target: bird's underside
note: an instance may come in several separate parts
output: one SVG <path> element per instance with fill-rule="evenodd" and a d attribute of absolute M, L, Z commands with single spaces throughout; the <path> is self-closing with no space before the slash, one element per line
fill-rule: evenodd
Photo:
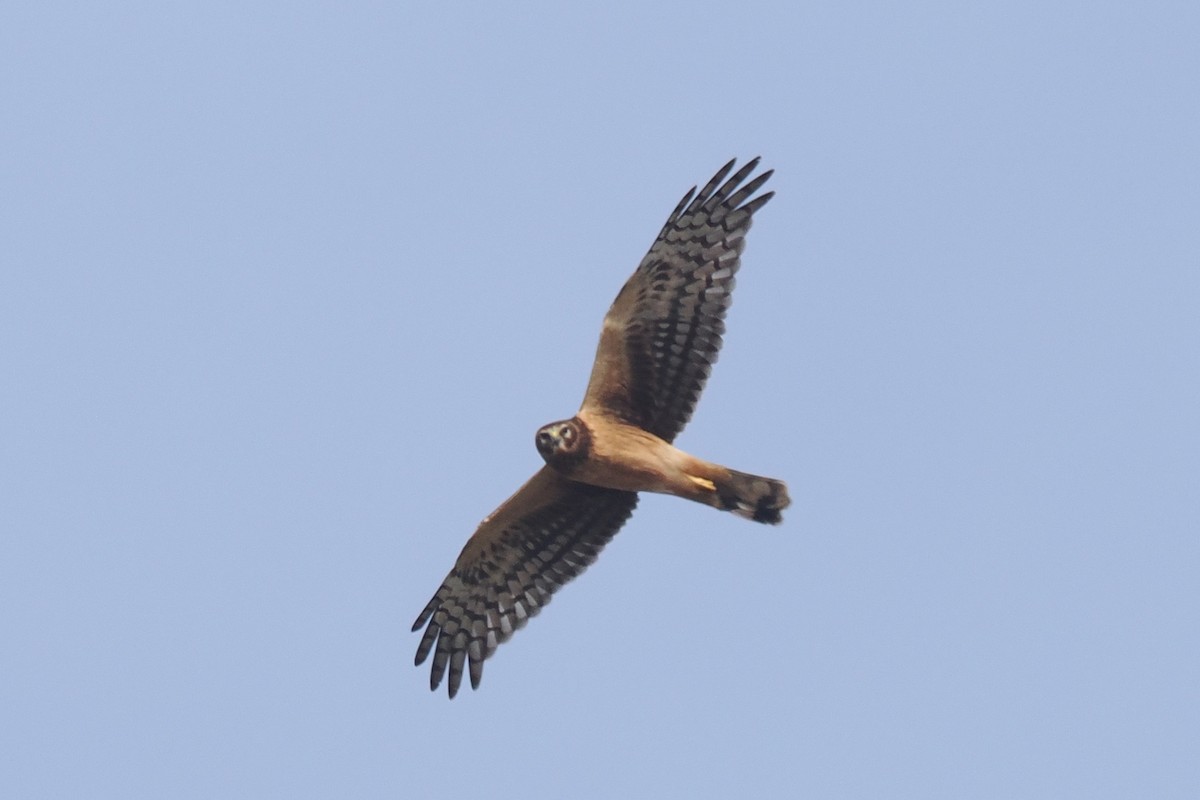
<path fill-rule="evenodd" d="M 583 571 L 632 514 L 640 491 L 661 492 L 699 502 L 760 522 L 776 524 L 790 502 L 783 482 L 743 473 L 698 459 L 674 447 L 672 441 L 689 419 L 718 355 L 741 253 L 753 214 L 773 196 L 771 192 L 753 196 L 772 174 L 769 170 L 742 185 L 759 163 L 756 158 L 725 180 L 735 162 L 725 165 L 698 194 L 694 188 L 683 198 L 605 316 L 593 369 L 582 406 L 574 418 L 541 427 L 534 442 L 547 464 L 483 522 L 466 544 L 450 574 L 417 619 L 412 630 L 426 626 L 415 659 L 419 666 L 432 652 L 431 688 L 436 689 L 448 671 L 449 696 L 456 695 L 466 666 L 474 689 L 478 687 L 485 659 L 549 601 L 555 591 Z"/>

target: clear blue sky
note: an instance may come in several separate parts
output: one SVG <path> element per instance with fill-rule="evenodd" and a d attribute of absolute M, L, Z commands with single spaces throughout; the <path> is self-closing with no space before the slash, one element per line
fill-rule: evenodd
<path fill-rule="evenodd" d="M 0 8 L 0 486 L 0 796 L 15 798 L 513 797 L 1194 798 L 1200 795 L 1200 18 L 1196 3 L 785 3 L 433 4 L 13 3 Z M 532 432 L 578 407 L 603 313 L 680 196 L 733 155 L 773 166 L 776 195 L 751 231 L 720 364 L 680 445 L 702 456 L 788 480 L 795 503 L 779 529 L 668 498 L 649 497 L 599 561 L 490 661 L 480 692 L 430 694 L 409 627 L 480 520 L 540 465 Z"/>

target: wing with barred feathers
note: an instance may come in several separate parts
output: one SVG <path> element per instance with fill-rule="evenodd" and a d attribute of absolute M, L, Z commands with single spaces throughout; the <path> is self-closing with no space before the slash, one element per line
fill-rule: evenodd
<path fill-rule="evenodd" d="M 485 659 L 550 601 L 552 594 L 587 568 L 630 516 L 637 502 L 637 493 L 600 488 L 571 481 L 545 466 L 482 523 L 463 549 L 453 569 L 417 619 L 412 630 L 426 626 L 414 662 L 420 666 L 432 652 L 431 689 L 436 690 L 448 670 L 448 693 L 452 699 L 460 687 L 464 666 L 468 667 L 472 688 L 478 688 Z"/>
<path fill-rule="evenodd" d="M 642 262 L 621 290 L 605 318 L 583 408 L 607 411 L 670 442 L 684 428 L 692 413 L 717 358 L 725 328 L 724 322 L 752 215 L 773 197 L 772 191 L 751 198 L 773 173 L 766 171 L 739 188 L 760 162 L 756 157 L 725 181 L 736 161 L 730 161 L 697 194 L 694 187 L 677 206 Z"/>

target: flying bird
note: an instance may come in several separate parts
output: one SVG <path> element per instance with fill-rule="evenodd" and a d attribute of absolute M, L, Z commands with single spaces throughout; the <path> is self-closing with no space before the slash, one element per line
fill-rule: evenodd
<path fill-rule="evenodd" d="M 768 170 L 742 185 L 760 163 L 756 157 L 726 180 L 736 161 L 728 162 L 699 192 L 693 187 L 677 205 L 643 260 L 620 291 L 604 319 L 593 368 L 581 408 L 572 419 L 547 424 L 537 431 L 534 444 L 547 464 L 481 523 L 464 547 L 450 573 L 414 623 L 413 632 L 426 626 L 416 653 L 417 666 L 433 654 L 430 685 L 435 691 L 448 671 L 448 694 L 455 697 L 467 666 L 472 687 L 478 689 L 485 659 L 550 601 L 552 594 L 586 569 L 632 514 L 641 491 L 664 493 L 699 502 L 762 523 L 777 524 L 790 501 L 783 481 L 740 472 L 691 456 L 671 444 L 689 420 L 721 347 L 725 316 L 753 215 L 773 197 L 773 191 L 754 196 L 773 173 Z"/>

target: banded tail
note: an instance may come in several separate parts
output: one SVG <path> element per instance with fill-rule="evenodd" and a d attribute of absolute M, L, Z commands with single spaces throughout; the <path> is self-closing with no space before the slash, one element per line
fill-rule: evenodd
<path fill-rule="evenodd" d="M 782 520 L 781 511 L 788 507 L 790 502 L 786 486 L 782 481 L 741 472 L 696 460 L 689 476 L 692 485 L 690 491 L 682 495 L 722 510 L 730 511 L 739 516 L 755 521 L 768 524 L 779 524 Z"/>

